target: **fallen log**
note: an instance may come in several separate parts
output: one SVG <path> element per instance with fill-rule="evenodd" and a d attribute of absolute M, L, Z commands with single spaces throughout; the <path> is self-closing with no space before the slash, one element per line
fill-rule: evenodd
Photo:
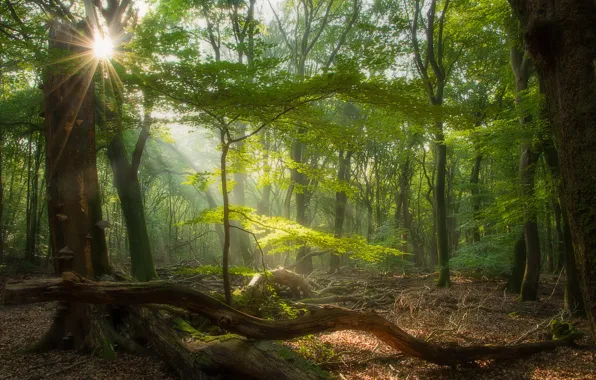
<path fill-rule="evenodd" d="M 164 360 L 185 380 L 232 379 L 269 379 L 314 380 L 326 378 L 326 373 L 314 365 L 301 358 L 288 348 L 274 342 L 249 340 L 241 336 L 231 334 L 220 336 L 196 337 L 200 333 L 180 319 L 158 310 L 141 307 L 129 308 L 128 324 L 132 326 L 137 336 L 144 337 Z"/>
<path fill-rule="evenodd" d="M 82 303 L 131 305 L 150 304 L 165 304 L 179 307 L 204 316 L 222 329 L 250 338 L 266 340 L 285 340 L 317 333 L 344 330 L 355 330 L 369 332 L 391 347 L 404 353 L 439 365 L 453 365 L 480 360 L 503 359 L 514 359 L 563 346 L 573 345 L 573 334 L 565 339 L 505 346 L 469 346 L 443 347 L 429 343 L 410 335 L 394 324 L 374 313 L 362 313 L 328 305 L 319 307 L 310 305 L 308 315 L 294 319 L 279 321 L 260 319 L 241 312 L 206 294 L 175 284 L 164 282 L 135 283 L 95 282 L 87 280 L 73 273 L 66 272 L 62 279 L 36 280 L 6 286 L 5 304 L 11 305 L 52 301 L 66 301 Z"/>
<path fill-rule="evenodd" d="M 261 292 L 260 288 L 268 284 L 269 279 L 272 279 L 276 284 L 288 287 L 292 293 L 293 296 L 297 298 L 306 297 L 312 297 L 312 291 L 306 279 L 302 276 L 285 268 L 280 267 L 270 272 L 271 277 L 260 274 L 255 274 L 247 287 L 247 290 Z"/>

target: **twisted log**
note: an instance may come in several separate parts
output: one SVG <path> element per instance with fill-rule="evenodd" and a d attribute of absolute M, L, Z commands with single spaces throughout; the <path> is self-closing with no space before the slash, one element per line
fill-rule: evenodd
<path fill-rule="evenodd" d="M 66 301 L 82 303 L 131 305 L 152 304 L 165 304 L 175 306 L 202 315 L 224 330 L 253 339 L 270 340 L 286 340 L 311 334 L 344 330 L 355 330 L 369 332 L 391 347 L 404 353 L 440 365 L 454 365 L 479 360 L 502 359 L 514 359 L 563 346 L 573 345 L 573 338 L 504 346 L 443 347 L 426 342 L 409 334 L 394 324 L 374 313 L 361 313 L 334 306 L 309 306 L 309 314 L 295 319 L 279 321 L 260 319 L 241 312 L 208 295 L 179 285 L 166 282 L 133 283 L 95 282 L 87 280 L 73 273 L 66 272 L 61 279 L 39 280 L 28 281 L 18 284 L 11 284 L 6 287 L 5 304 L 10 305 L 56 301 Z"/>

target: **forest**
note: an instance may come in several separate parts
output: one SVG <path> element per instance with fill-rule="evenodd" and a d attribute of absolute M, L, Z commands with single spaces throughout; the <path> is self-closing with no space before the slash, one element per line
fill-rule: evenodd
<path fill-rule="evenodd" d="M 590 379 L 596 368 L 596 1 L 582 0 L 0 0 L 0 379 Z"/>

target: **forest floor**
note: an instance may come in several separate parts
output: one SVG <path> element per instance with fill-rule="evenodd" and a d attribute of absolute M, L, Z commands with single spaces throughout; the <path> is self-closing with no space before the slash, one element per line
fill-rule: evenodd
<path fill-rule="evenodd" d="M 359 301 L 339 304 L 356 310 L 375 311 L 413 335 L 443 345 L 476 345 L 481 344 L 502 345 L 543 339 L 551 319 L 562 317 L 563 292 L 564 284 L 557 276 L 542 275 L 539 301 L 518 303 L 515 296 L 504 292 L 504 282 L 484 279 L 472 279 L 455 275 L 451 289 L 436 289 L 432 276 L 424 275 L 411 276 L 391 274 L 377 275 L 360 271 L 354 271 L 331 276 L 316 272 L 311 278 L 320 286 L 346 289 L 347 295 L 359 297 Z M 594 348 L 563 348 L 519 360 L 503 362 L 479 362 L 465 366 L 448 367 L 431 364 L 396 352 L 367 333 L 344 331 L 305 337 L 285 343 L 303 356 L 324 368 L 337 379 L 594 379 L 596 371 L 596 353 Z M 19 379 L 177 379 L 176 375 L 159 359 L 151 357 L 138 357 L 122 353 L 112 360 L 66 351 L 56 351 L 43 354 L 25 354 L 19 353 L 40 338 L 50 325 L 56 304 L 49 303 L 14 307 L 0 307 L 0 380 Z M 0 284 L 39 275 L 0 275 Z M 587 332 L 587 324 L 582 320 L 574 320 L 578 329 Z M 207 281 L 212 286 L 218 282 L 215 277 L 203 278 L 198 281 Z M 206 285 L 197 282 L 187 284 L 200 290 Z M 162 272 L 161 277 L 166 279 L 171 277 Z M 588 345 L 586 337 L 579 344 Z"/>

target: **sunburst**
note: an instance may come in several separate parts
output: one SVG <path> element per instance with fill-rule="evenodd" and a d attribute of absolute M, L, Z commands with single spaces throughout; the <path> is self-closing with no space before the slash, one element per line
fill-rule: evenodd
<path fill-rule="evenodd" d="M 120 62 L 125 55 L 117 49 L 121 36 L 110 36 L 106 33 L 102 32 L 96 27 L 88 27 L 94 29 L 93 38 L 82 32 L 72 25 L 67 25 L 68 31 L 62 34 L 55 41 L 72 48 L 72 53 L 65 57 L 51 61 L 48 66 L 64 65 L 71 66 L 68 70 L 50 90 L 52 92 L 74 77 L 80 77 L 81 85 L 72 88 L 76 93 L 71 94 L 73 98 L 78 100 L 75 104 L 74 112 L 64 115 L 60 124 L 74 126 L 78 116 L 85 95 L 90 89 L 95 77 L 99 79 L 99 84 L 105 103 L 106 95 L 106 86 L 113 97 L 117 94 L 123 95 L 123 84 L 114 67 L 112 61 Z M 58 161 L 70 136 L 71 128 L 65 128 L 66 134 L 61 142 L 57 157 Z M 51 168 L 49 174 L 52 178 L 55 168 Z M 99 78 L 95 76 L 99 73 Z"/>
<path fill-rule="evenodd" d="M 101 59 L 108 59 L 113 56 L 114 48 L 113 42 L 111 38 L 107 35 L 103 37 L 98 34 L 94 37 L 93 46 L 93 53 L 96 58 Z"/>

